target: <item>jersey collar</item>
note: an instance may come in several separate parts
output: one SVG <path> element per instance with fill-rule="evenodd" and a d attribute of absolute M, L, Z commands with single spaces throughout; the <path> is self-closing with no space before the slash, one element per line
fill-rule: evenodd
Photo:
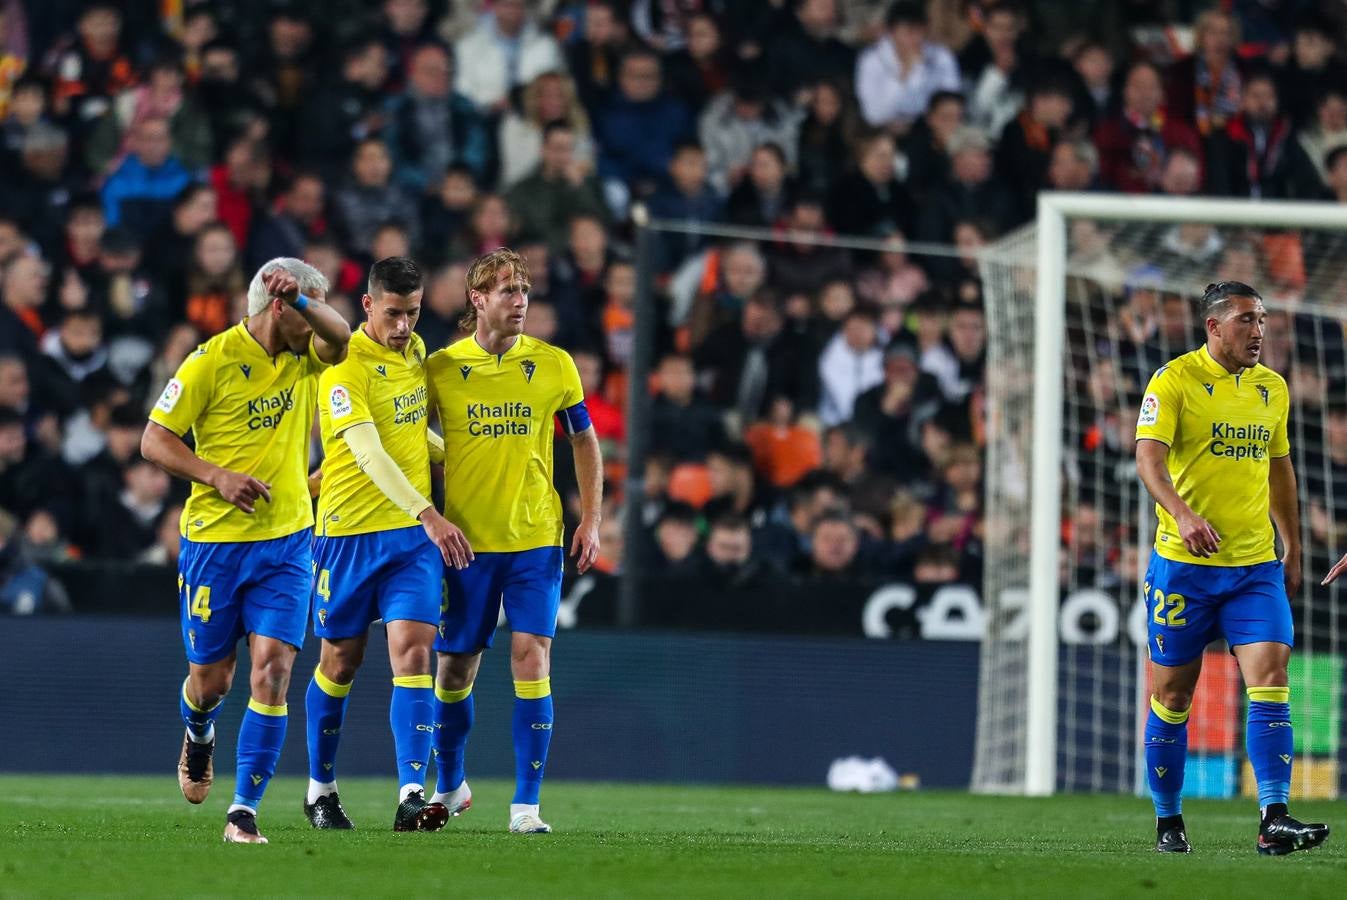
<path fill-rule="evenodd" d="M 1248 369 L 1243 369 L 1238 373 L 1231 373 L 1211 356 L 1207 347 L 1204 343 L 1197 351 L 1198 358 L 1202 366 L 1212 375 L 1219 378 L 1226 377 L 1238 377 L 1248 372 Z"/>
<path fill-rule="evenodd" d="M 380 343 L 369 335 L 365 330 L 365 323 L 361 323 L 355 330 L 352 338 L 361 342 L 366 352 L 377 355 L 381 355 L 399 359 L 404 358 L 404 354 L 398 352 Z M 410 340 L 408 345 L 410 349 Z"/>
<path fill-rule="evenodd" d="M 506 351 L 498 356 L 489 352 L 478 343 L 475 333 L 466 339 L 474 355 L 480 358 L 492 360 L 501 361 L 506 357 L 518 351 L 526 336 L 522 334 L 518 335 L 516 339 Z"/>

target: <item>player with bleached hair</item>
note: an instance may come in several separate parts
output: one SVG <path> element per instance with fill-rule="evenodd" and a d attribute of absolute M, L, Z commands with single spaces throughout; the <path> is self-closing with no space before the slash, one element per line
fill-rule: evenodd
<path fill-rule="evenodd" d="M 186 731 L 178 768 L 179 784 L 188 802 L 203 803 L 213 782 L 214 722 L 234 678 L 238 638 L 248 637 L 251 694 L 238 735 L 235 791 L 224 832 L 225 842 L 266 843 L 256 824 L 256 812 L 275 768 L 287 730 L 286 694 L 294 660 L 305 634 L 312 575 L 311 550 L 313 518 L 308 482 L 309 439 L 321 371 L 345 358 L 350 327 L 324 300 L 329 285 L 320 272 L 299 259 L 277 258 L 261 266 L 248 289 L 248 315 L 239 323 L 206 341 L 184 361 L 151 410 L 141 447 L 144 457 L 193 485 L 182 516 L 178 582 L 182 635 L 190 669 L 178 697 Z M 195 449 L 183 440 L 191 430 Z"/>

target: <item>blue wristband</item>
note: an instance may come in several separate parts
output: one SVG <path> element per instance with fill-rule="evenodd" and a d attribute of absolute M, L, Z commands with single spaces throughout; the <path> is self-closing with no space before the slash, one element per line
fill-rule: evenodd
<path fill-rule="evenodd" d="M 301 293 L 300 292 L 292 306 L 297 311 L 301 311 L 307 307 L 310 302 L 310 298 Z"/>

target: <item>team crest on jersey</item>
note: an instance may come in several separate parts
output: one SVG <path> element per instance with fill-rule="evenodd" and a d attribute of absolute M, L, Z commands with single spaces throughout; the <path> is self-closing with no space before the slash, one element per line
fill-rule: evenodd
<path fill-rule="evenodd" d="M 418 364 L 422 362 L 422 355 L 420 350 L 413 350 L 413 356 L 415 360 Z"/>
<path fill-rule="evenodd" d="M 527 382 L 531 383 L 531 380 L 536 370 L 536 363 L 530 359 L 526 359 L 521 361 L 520 365 Z"/>
<path fill-rule="evenodd" d="M 246 379 L 250 378 L 251 366 L 247 364 L 240 364 L 240 368 L 244 375 Z"/>
<path fill-rule="evenodd" d="M 1213 396 L 1214 385 L 1210 383 L 1203 383 L 1203 386 L 1209 396 Z"/>
<path fill-rule="evenodd" d="M 473 367 L 467 364 L 460 366 L 459 370 L 462 378 L 466 381 Z"/>
<path fill-rule="evenodd" d="M 344 417 L 352 413 L 352 402 L 348 391 L 343 385 L 334 385 L 330 392 L 329 401 L 331 417 L 335 419 Z"/>
<path fill-rule="evenodd" d="M 156 403 L 156 408 L 165 413 L 172 412 L 180 398 L 183 390 L 182 382 L 178 378 L 173 378 L 168 382 Z"/>
<path fill-rule="evenodd" d="M 1266 386 L 1262 385 L 1256 385 L 1257 389 L 1263 400 L 1265 407 L 1269 405 L 1269 392 Z"/>
<path fill-rule="evenodd" d="M 386 365 L 380 364 L 375 366 L 375 370 L 382 376 L 385 377 L 387 376 Z"/>
<path fill-rule="evenodd" d="M 1140 426 L 1152 426 L 1157 423 L 1160 406 L 1159 398 L 1154 394 L 1147 394 L 1142 401 L 1140 413 L 1137 424 Z"/>

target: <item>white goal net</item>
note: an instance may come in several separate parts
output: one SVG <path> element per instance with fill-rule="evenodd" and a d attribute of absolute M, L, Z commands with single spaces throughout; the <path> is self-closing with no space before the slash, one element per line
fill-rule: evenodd
<path fill-rule="evenodd" d="M 1260 289 L 1270 313 L 1262 361 L 1287 377 L 1292 395 L 1291 440 L 1301 496 L 1304 589 L 1292 599 L 1297 645 L 1290 668 L 1297 755 L 1292 796 L 1337 796 L 1347 767 L 1341 718 L 1347 617 L 1339 615 L 1342 587 L 1317 584 L 1347 542 L 1347 206 L 1065 195 L 1046 196 L 1037 224 L 1008 236 L 985 252 L 982 263 L 988 330 L 985 606 L 988 626 L 982 654 L 974 789 L 988 792 L 1137 791 L 1139 735 L 1149 690 L 1145 666 L 1146 614 L 1139 587 L 1154 536 L 1153 504 L 1135 473 L 1133 433 L 1142 392 L 1152 371 L 1203 342 L 1194 302 L 1209 281 L 1244 281 Z M 1219 644 L 1208 648 L 1190 723 L 1185 796 L 1230 797 L 1253 790 L 1243 751 L 1244 693 L 1233 657 Z"/>

